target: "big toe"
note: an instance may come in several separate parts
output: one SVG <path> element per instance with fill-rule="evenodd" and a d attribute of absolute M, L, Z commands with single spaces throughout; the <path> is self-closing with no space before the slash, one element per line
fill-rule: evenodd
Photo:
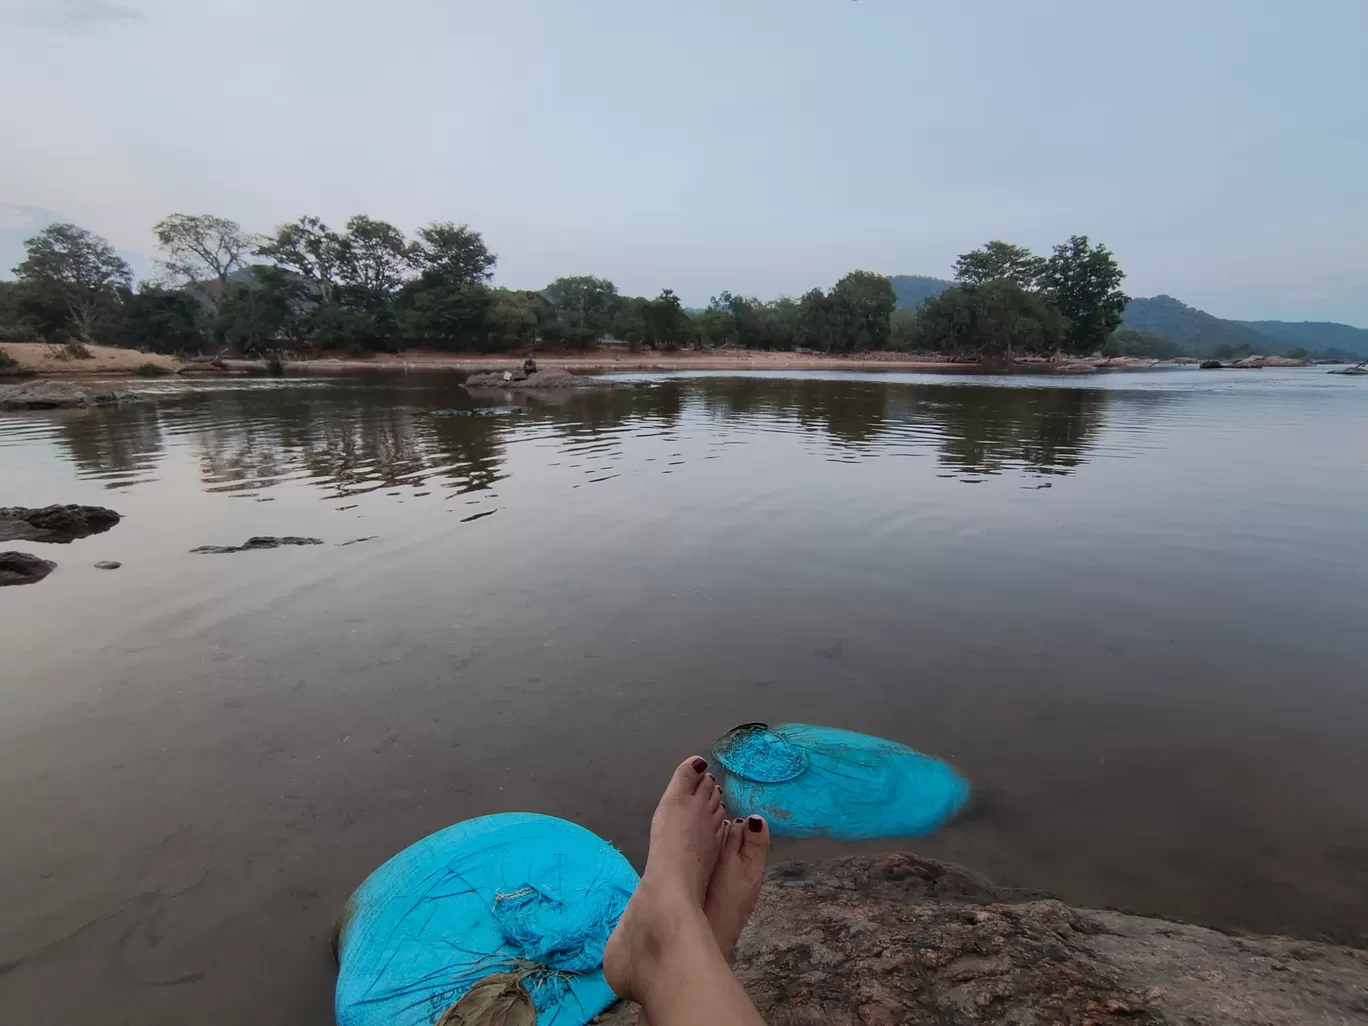
<path fill-rule="evenodd" d="M 705 777 L 708 764 L 706 760 L 699 756 L 690 756 L 676 768 L 666 789 L 666 794 L 681 797 L 686 797 L 694 794 Z"/>
<path fill-rule="evenodd" d="M 770 846 L 770 830 L 767 822 L 762 816 L 752 815 L 745 820 L 744 829 L 738 830 L 742 835 L 740 854 L 743 860 L 763 864 Z"/>

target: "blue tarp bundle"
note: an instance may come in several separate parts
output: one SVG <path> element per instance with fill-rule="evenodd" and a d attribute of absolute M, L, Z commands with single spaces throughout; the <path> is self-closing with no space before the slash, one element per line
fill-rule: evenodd
<path fill-rule="evenodd" d="M 794 837 L 824 836 L 844 840 L 925 836 L 935 830 L 959 810 L 970 795 L 969 784 L 947 764 L 902 745 L 876 737 L 835 728 L 800 724 L 767 725 L 755 722 L 732 729 L 714 745 L 714 755 L 725 770 L 722 783 L 726 806 L 733 815 L 764 814 L 775 835 Z"/>
<path fill-rule="evenodd" d="M 536 1005 L 538 1026 L 582 1026 L 616 1000 L 601 971 L 603 949 L 639 879 L 617 849 L 580 826 L 551 817 L 517 812 L 473 819 L 437 832 L 394 856 L 368 877 L 347 903 L 339 939 L 339 975 L 334 998 L 337 1026 L 431 1026 L 480 979 L 494 973 L 517 972 Z"/>

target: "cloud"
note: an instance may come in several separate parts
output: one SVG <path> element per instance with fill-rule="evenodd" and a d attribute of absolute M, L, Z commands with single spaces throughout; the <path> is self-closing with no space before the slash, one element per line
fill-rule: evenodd
<path fill-rule="evenodd" d="M 20 20 L 34 26 L 72 34 L 77 34 L 115 24 L 135 24 L 147 21 L 146 15 L 138 9 L 110 0 L 34 0 L 23 4 L 6 2 L 0 10 L 11 15 L 17 14 Z"/>

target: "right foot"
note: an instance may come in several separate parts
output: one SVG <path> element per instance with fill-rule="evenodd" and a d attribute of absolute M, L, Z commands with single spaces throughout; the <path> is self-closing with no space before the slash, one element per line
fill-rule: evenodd
<path fill-rule="evenodd" d="M 640 982 L 651 975 L 652 965 L 659 962 L 666 946 L 697 929 L 708 930 L 701 908 L 723 843 L 725 821 L 720 789 L 701 756 L 685 760 L 675 771 L 653 816 L 646 870 L 605 948 L 603 967 L 609 986 L 620 996 L 640 1000 Z"/>
<path fill-rule="evenodd" d="M 752 816 L 746 819 L 734 819 L 725 824 L 722 849 L 706 892 L 704 913 L 725 959 L 730 962 L 740 935 L 755 906 L 763 879 L 766 859 L 770 841 L 768 825 L 762 817 Z"/>

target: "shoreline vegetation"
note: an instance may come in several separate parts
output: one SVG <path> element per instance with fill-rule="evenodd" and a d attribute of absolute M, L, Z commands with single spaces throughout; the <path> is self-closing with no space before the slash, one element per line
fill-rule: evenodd
<path fill-rule="evenodd" d="M 625 295 L 608 279 L 587 275 L 560 277 L 538 291 L 492 285 L 497 259 L 478 232 L 463 224 L 432 222 L 409 237 L 393 225 L 361 214 L 337 230 L 307 215 L 260 236 L 216 215 L 172 214 L 152 227 L 160 252 L 158 278 L 140 282 L 108 241 L 73 224 L 52 224 L 25 242 L 26 259 L 13 268 L 15 281 L 0 280 L 0 342 L 48 342 L 64 373 L 86 372 L 89 347 L 99 346 L 187 358 L 206 355 L 287 362 L 437 351 L 465 359 L 502 353 L 589 354 L 601 348 L 670 355 L 688 350 L 790 354 L 809 359 L 894 360 L 909 365 L 955 363 L 1002 369 L 1048 361 L 1055 369 L 1114 356 L 1157 361 L 1185 357 L 1231 361 L 1272 354 L 1275 340 L 1255 333 L 1239 344 L 1192 345 L 1122 323 L 1132 300 L 1119 288 L 1126 275 L 1108 248 L 1076 234 L 1044 256 L 998 239 L 957 257 L 952 281 L 852 270 L 832 286 L 770 301 L 722 290 L 703 309 L 688 309 L 669 287 L 654 298 Z M 1340 358 L 1355 355 L 1344 349 L 1311 350 L 1300 345 L 1286 347 L 1289 359 Z M 1187 324 L 1171 300 L 1157 323 Z M 157 361 L 142 361 L 136 371 L 153 377 Z M 1160 300 L 1139 300 L 1133 305 L 1151 313 Z M 22 369 L 0 357 L 0 374 Z M 1209 316 L 1182 308 L 1187 320 Z M 47 374 L 46 360 L 27 369 Z"/>
<path fill-rule="evenodd" d="M 622 295 L 612 281 L 590 275 L 561 277 L 539 290 L 515 290 L 492 285 L 497 258 L 478 232 L 463 224 L 432 222 L 409 237 L 392 224 L 360 214 L 335 231 L 317 217 L 303 216 L 262 237 L 216 215 L 172 214 L 152 227 L 161 253 L 159 280 L 134 284 L 132 269 L 107 240 L 73 224 L 53 224 L 25 241 L 26 258 L 13 269 L 15 280 L 0 282 L 0 341 L 37 341 L 63 344 L 74 358 L 91 345 L 144 349 L 163 354 L 229 353 L 277 359 L 340 349 L 352 356 L 425 348 L 451 352 L 488 354 L 548 347 L 586 351 L 612 340 L 633 350 L 736 349 L 842 355 L 891 351 L 987 365 L 1007 365 L 1022 356 L 1099 356 L 1113 340 L 1129 298 L 1119 288 L 1125 275 L 1108 249 L 1076 234 L 1044 256 L 999 240 L 958 257 L 953 285 L 903 310 L 890 277 L 866 270 L 851 271 L 830 287 L 768 301 L 722 290 L 704 309 L 687 309 L 669 287 L 653 298 Z"/>

